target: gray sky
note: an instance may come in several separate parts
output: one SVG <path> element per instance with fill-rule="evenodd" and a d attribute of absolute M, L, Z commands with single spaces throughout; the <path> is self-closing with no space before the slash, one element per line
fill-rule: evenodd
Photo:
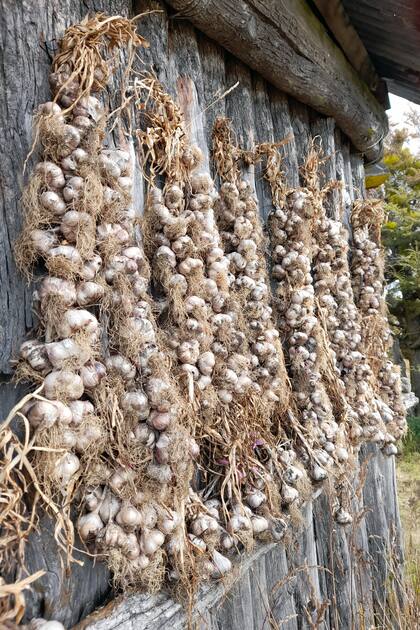
<path fill-rule="evenodd" d="M 410 108 L 413 108 L 420 113 L 420 106 L 398 96 L 389 93 L 391 108 L 387 112 L 390 121 L 399 125 L 404 126 L 404 113 L 410 110 Z M 420 153 L 420 139 L 410 139 L 407 144 L 413 153 Z"/>

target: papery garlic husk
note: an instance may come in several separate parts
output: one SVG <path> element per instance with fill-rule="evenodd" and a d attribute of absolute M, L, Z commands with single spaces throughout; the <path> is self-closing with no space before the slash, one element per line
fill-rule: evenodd
<path fill-rule="evenodd" d="M 91 305 L 99 303 L 103 296 L 105 292 L 104 287 L 100 284 L 90 281 L 82 282 L 78 284 L 76 289 L 77 293 L 77 302 L 80 306 L 84 306 Z"/>
<path fill-rule="evenodd" d="M 60 195 L 53 191 L 44 191 L 40 196 L 40 201 L 44 208 L 50 211 L 53 215 L 58 216 L 62 216 L 66 211 L 66 205 Z"/>
<path fill-rule="evenodd" d="M 123 487 L 127 483 L 134 480 L 134 471 L 129 470 L 120 468 L 114 472 L 110 478 L 109 483 L 110 488 L 117 494 Z"/>
<path fill-rule="evenodd" d="M 29 340 L 21 344 L 20 349 L 20 354 L 23 359 L 26 360 L 33 369 L 42 373 L 45 373 L 51 370 L 51 365 L 47 353 L 46 345 L 36 340 Z"/>
<path fill-rule="evenodd" d="M 261 516 L 254 516 L 251 518 L 252 528 L 254 533 L 256 534 L 261 533 L 265 531 L 269 528 L 269 523 L 267 519 Z"/>
<path fill-rule="evenodd" d="M 64 397 L 65 399 L 75 400 L 81 397 L 84 391 L 83 381 L 79 375 L 66 370 L 60 370 L 58 371 L 53 371 L 45 377 L 44 384 L 44 393 L 45 397 L 51 400 Z"/>
<path fill-rule="evenodd" d="M 148 397 L 141 391 L 138 390 L 130 392 L 126 392 L 123 396 L 121 400 L 121 406 L 124 410 L 129 411 L 136 415 L 139 420 L 144 420 L 149 416 L 149 412 Z"/>
<path fill-rule="evenodd" d="M 41 304 L 41 311 L 49 298 L 53 298 L 60 302 L 60 305 L 65 306 L 72 306 L 76 301 L 76 290 L 73 282 L 52 276 L 47 276 L 42 281 L 39 287 L 38 292 Z"/>
<path fill-rule="evenodd" d="M 70 337 L 59 341 L 46 344 L 45 348 L 49 361 L 55 369 L 59 369 L 64 368 L 69 365 L 73 365 L 75 367 L 80 367 L 88 361 L 90 357 L 89 349 L 84 348 L 72 339 Z"/>
<path fill-rule="evenodd" d="M 166 412 L 160 413 L 156 411 L 152 411 L 148 419 L 147 418 L 147 423 L 155 429 L 159 431 L 164 431 L 169 425 L 171 421 L 172 417 L 170 413 Z"/>
<path fill-rule="evenodd" d="M 75 401 L 70 401 L 68 405 L 71 411 L 72 415 L 72 424 L 76 425 L 80 424 L 86 416 L 94 414 L 94 408 L 93 404 L 89 401 L 85 400 L 73 400 Z"/>
<path fill-rule="evenodd" d="M 140 526 L 142 524 L 142 520 L 141 513 L 132 505 L 126 502 L 121 508 L 116 517 L 117 523 L 123 527 L 129 529 L 133 529 Z"/>
<path fill-rule="evenodd" d="M 46 184 L 53 189 L 57 190 L 63 188 L 65 184 L 65 179 L 61 168 L 52 162 L 45 161 L 37 164 L 35 168 L 35 173 L 39 175 Z"/>
<path fill-rule="evenodd" d="M 102 431 L 100 427 L 96 424 L 91 423 L 81 428 L 83 429 L 78 433 L 76 445 L 76 449 L 79 453 L 83 453 L 93 444 L 99 441 L 102 437 Z"/>
<path fill-rule="evenodd" d="M 70 429 L 65 429 L 60 435 L 60 446 L 67 449 L 72 449 L 76 446 L 77 440 L 77 436 L 75 432 Z"/>
<path fill-rule="evenodd" d="M 30 234 L 32 243 L 37 252 L 44 255 L 50 255 L 52 251 L 57 243 L 57 237 L 55 233 L 45 230 L 37 229 L 33 229 Z"/>
<path fill-rule="evenodd" d="M 134 365 L 126 358 L 118 353 L 107 358 L 105 363 L 108 370 L 117 372 L 126 382 L 130 381 L 134 378 L 136 373 L 136 369 Z"/>
<path fill-rule="evenodd" d="M 213 578 L 219 578 L 224 576 L 225 574 L 230 572 L 232 568 L 232 564 L 230 560 L 226 557 L 216 550 L 213 550 L 212 555 L 212 560 L 214 568 L 212 575 Z"/>
<path fill-rule="evenodd" d="M 106 523 L 113 520 L 118 513 L 121 506 L 121 502 L 119 498 L 115 496 L 112 492 L 108 492 L 103 501 L 99 510 L 99 514 L 103 522 Z"/>
<path fill-rule="evenodd" d="M 246 500 L 249 506 L 254 509 L 259 507 L 265 502 L 267 497 L 266 496 L 263 492 L 259 490 L 255 490 L 246 496 Z"/>
<path fill-rule="evenodd" d="M 30 408 L 27 416 L 31 426 L 36 427 L 41 426 L 44 428 L 49 428 L 56 422 L 59 416 L 59 411 L 56 405 L 52 402 L 43 401 L 37 400 Z"/>
<path fill-rule="evenodd" d="M 78 532 L 80 537 L 83 541 L 87 541 L 91 538 L 95 538 L 97 536 L 104 526 L 102 521 L 99 515 L 95 512 L 90 512 L 85 515 L 81 516 L 78 520 L 77 525 Z"/>
<path fill-rule="evenodd" d="M 180 521 L 180 517 L 178 513 L 172 510 L 166 509 L 162 509 L 159 514 L 157 527 L 163 534 L 167 535 L 173 532 L 175 528 L 176 528 Z"/>
<path fill-rule="evenodd" d="M 73 476 L 79 470 L 80 466 L 80 462 L 77 456 L 70 452 L 66 452 L 58 458 L 55 464 L 54 470 L 54 474 L 57 479 L 60 480 L 61 485 L 63 488 L 67 486 Z"/>
<path fill-rule="evenodd" d="M 145 423 L 139 423 L 134 430 L 134 439 L 148 447 L 152 447 L 154 445 L 156 438 L 155 433 L 152 428 L 151 428 Z"/>
<path fill-rule="evenodd" d="M 152 463 L 148 465 L 146 471 L 147 475 L 152 479 L 159 482 L 163 484 L 168 483 L 172 480 L 172 472 L 170 466 L 167 464 L 158 464 Z"/>
<path fill-rule="evenodd" d="M 85 389 L 91 389 L 98 386 L 100 382 L 106 375 L 106 370 L 105 366 L 101 363 L 97 361 L 89 361 L 91 362 L 84 364 L 80 370 L 80 375 L 82 379 L 83 383 Z"/>
<path fill-rule="evenodd" d="M 152 555 L 163 545 L 165 538 L 162 532 L 157 529 L 147 530 L 148 529 L 143 529 L 140 539 L 140 546 L 142 553 L 148 556 Z"/>
<path fill-rule="evenodd" d="M 93 314 L 84 309 L 69 309 L 63 313 L 63 317 L 56 326 L 58 335 L 63 338 L 70 337 L 80 331 L 84 332 L 90 336 L 95 340 L 98 338 L 100 331 L 99 322 Z"/>
<path fill-rule="evenodd" d="M 207 546 L 205 542 L 202 538 L 198 537 L 193 534 L 189 533 L 188 538 L 193 545 L 203 552 L 207 550 Z"/>
<path fill-rule="evenodd" d="M 234 539 L 230 534 L 226 533 L 222 534 L 222 535 L 220 543 L 222 547 L 226 550 L 227 550 L 231 549 L 234 545 Z"/>
<path fill-rule="evenodd" d="M 142 527 L 150 530 L 154 528 L 157 522 L 158 516 L 157 512 L 155 508 L 152 503 L 145 503 L 141 505 L 140 511 Z"/>

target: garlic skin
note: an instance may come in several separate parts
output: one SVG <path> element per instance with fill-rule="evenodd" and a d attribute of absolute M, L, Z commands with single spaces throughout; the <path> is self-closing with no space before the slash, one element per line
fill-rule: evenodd
<path fill-rule="evenodd" d="M 102 529 L 104 525 L 99 515 L 93 512 L 90 512 L 79 518 L 77 523 L 77 527 L 79 535 L 82 541 L 86 542 L 90 539 L 96 537 Z"/>
<path fill-rule="evenodd" d="M 216 550 L 212 551 L 212 561 L 214 568 L 212 572 L 212 578 L 221 578 L 232 570 L 232 564 L 230 560 L 226 557 Z"/>
<path fill-rule="evenodd" d="M 54 474 L 63 489 L 67 487 L 73 476 L 76 474 L 80 467 L 80 462 L 77 456 L 70 452 L 66 452 L 61 456 L 59 458 L 56 462 L 54 470 Z"/>
<path fill-rule="evenodd" d="M 99 337 L 100 331 L 99 322 L 93 314 L 84 309 L 69 309 L 64 312 L 62 319 L 57 326 L 57 333 L 63 338 L 71 336 L 81 331 L 92 337 L 93 341 Z"/>
<path fill-rule="evenodd" d="M 73 372 L 66 370 L 60 370 L 56 371 L 53 371 L 46 376 L 44 383 L 44 393 L 46 398 L 53 400 L 63 398 L 71 400 L 76 400 L 80 398 L 84 391 L 83 381 L 79 375 Z"/>
<path fill-rule="evenodd" d="M 41 304 L 41 310 L 43 310 L 46 304 L 48 299 L 56 299 L 64 306 L 72 306 L 76 301 L 76 290 L 73 282 L 52 276 L 47 276 L 42 281 L 38 290 L 38 293 Z"/>
<path fill-rule="evenodd" d="M 150 529 L 152 530 L 143 529 L 142 533 L 140 537 L 140 548 L 143 553 L 147 556 L 151 556 L 163 545 L 165 538 L 161 531 L 157 529 Z"/>
<path fill-rule="evenodd" d="M 88 349 L 82 347 L 71 338 L 66 338 L 59 341 L 49 343 L 45 345 L 45 351 L 52 366 L 56 369 L 61 369 L 72 363 L 76 366 L 83 366 L 90 358 Z"/>

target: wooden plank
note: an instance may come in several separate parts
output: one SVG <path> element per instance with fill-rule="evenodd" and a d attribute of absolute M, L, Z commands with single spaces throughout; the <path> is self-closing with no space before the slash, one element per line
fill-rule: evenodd
<path fill-rule="evenodd" d="M 170 23 L 168 54 L 168 81 L 175 90 L 177 101 L 184 115 L 186 133 L 191 141 L 199 146 L 203 153 L 203 170 L 209 170 L 209 149 L 206 135 L 204 87 L 201 63 L 195 30 L 190 23 L 181 23 L 174 19 Z"/>
<path fill-rule="evenodd" d="M 181 14 L 187 17 L 201 30 L 258 72 L 273 85 L 325 115 L 334 117 L 340 127 L 352 140 L 353 144 L 371 160 L 381 155 L 381 144 L 388 127 L 385 112 L 368 88 L 359 78 L 342 53 L 329 37 L 304 0 L 297 0 L 291 4 L 286 0 L 243 0 L 233 3 L 228 0 L 170 0 L 170 4 Z"/>
<path fill-rule="evenodd" d="M 291 532 L 293 541 L 287 551 L 288 564 L 291 572 L 294 572 L 296 576 L 293 593 L 296 611 L 298 615 L 298 628 L 307 628 L 308 618 L 314 623 L 316 619 L 316 608 L 321 605 L 326 596 L 321 590 L 320 582 L 323 569 L 318 563 L 313 517 L 313 504 L 310 500 L 302 509 L 303 523 L 298 534 Z M 320 622 L 320 628 L 328 628 L 328 613 L 326 613 L 324 622 Z"/>
<path fill-rule="evenodd" d="M 254 109 L 255 131 L 256 143 L 274 142 L 276 139 L 274 135 L 274 129 L 268 94 L 266 82 L 256 75 L 253 82 Z M 273 208 L 272 194 L 269 184 L 264 178 L 265 158 L 262 162 L 258 162 L 255 166 L 255 182 L 261 217 L 265 224 L 268 215 Z"/>
<path fill-rule="evenodd" d="M 329 182 L 336 180 L 336 165 L 335 142 L 334 132 L 335 130 L 335 119 L 316 116 L 311 123 L 311 132 L 315 145 L 320 151 L 322 158 L 319 169 L 320 173 L 320 184 L 322 188 Z M 336 215 L 340 195 L 338 189 L 334 189 L 326 195 L 324 199 L 324 207 L 329 218 L 338 218 Z"/>
<path fill-rule="evenodd" d="M 335 522 L 332 509 L 330 492 L 326 490 L 317 499 L 314 503 L 314 512 L 318 563 L 327 569 L 325 579 L 330 606 L 328 610 L 331 628 L 343 630 L 351 630 L 355 627 L 354 622 L 357 617 L 356 594 L 354 581 L 351 569 L 351 562 L 349 549 L 344 528 Z"/>
<path fill-rule="evenodd" d="M 290 114 L 296 149 L 297 156 L 297 160 L 299 167 L 303 164 L 305 160 L 310 147 L 311 139 L 309 120 L 309 111 L 306 106 L 293 99 L 289 99 Z M 299 173 L 299 179 L 301 183 L 301 178 Z"/>
<path fill-rule="evenodd" d="M 286 185 L 291 188 L 295 188 L 299 185 L 298 164 L 296 143 L 293 131 L 289 106 L 289 102 L 286 95 L 268 85 L 270 105 L 273 123 L 274 136 L 275 142 L 290 137 L 290 141 L 279 149 L 282 156 L 282 168 Z"/>
<path fill-rule="evenodd" d="M 322 16 L 337 42 L 340 46 L 348 60 L 362 80 L 367 84 L 370 89 L 374 92 L 379 82 L 379 77 L 366 49 L 343 6 L 341 0 L 314 0 L 314 3 Z"/>
<path fill-rule="evenodd" d="M 207 37 L 201 33 L 197 33 L 198 48 L 205 86 L 203 98 L 205 110 L 205 121 L 206 125 L 205 132 L 208 147 L 211 149 L 212 145 L 212 134 L 215 121 L 217 117 L 224 117 L 226 114 L 226 99 L 223 95 L 235 82 L 231 84 L 226 83 L 225 53 L 220 47 Z M 214 175 L 214 168 L 211 160 L 210 166 L 213 177 Z"/>

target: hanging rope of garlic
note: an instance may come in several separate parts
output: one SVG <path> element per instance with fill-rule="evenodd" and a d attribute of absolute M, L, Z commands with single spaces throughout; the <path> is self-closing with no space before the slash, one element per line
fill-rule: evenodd
<path fill-rule="evenodd" d="M 239 160 L 244 160 L 243 152 L 234 145 L 229 120 L 218 118 L 213 131 L 213 155 L 218 173 L 223 181 L 217 206 L 217 217 L 223 243 L 231 263 L 230 267 L 235 279 L 231 290 L 237 299 L 241 314 L 241 330 L 248 341 L 250 362 L 249 376 L 253 384 L 253 389 L 258 399 L 254 411 L 258 418 L 259 426 L 258 439 L 263 445 L 268 436 L 268 442 L 264 448 L 275 447 L 274 461 L 278 459 L 276 484 L 281 485 L 280 500 L 286 506 L 292 504 L 299 496 L 298 489 L 289 487 L 302 479 L 302 470 L 288 463 L 293 454 L 285 448 L 288 443 L 281 423 L 290 404 L 291 391 L 278 332 L 274 325 L 272 313 L 272 298 L 266 265 L 266 246 L 258 210 L 258 202 L 250 184 L 240 179 Z"/>
<path fill-rule="evenodd" d="M 380 200 L 368 199 L 355 202 L 351 215 L 353 230 L 354 247 L 352 251 L 351 274 L 356 304 L 361 315 L 362 327 L 362 338 L 368 360 L 376 382 L 378 397 L 378 411 L 386 426 L 386 434 L 382 440 L 385 444 L 385 453 L 394 454 L 397 450 L 391 438 L 397 440 L 402 437 L 406 428 L 405 411 L 401 396 L 401 386 L 399 370 L 389 358 L 389 351 L 392 344 L 392 338 L 387 317 L 387 311 L 384 293 L 384 256 L 380 241 L 380 232 L 384 216 L 383 207 Z"/>
<path fill-rule="evenodd" d="M 12 412 L 10 421 L 17 415 L 27 432 L 24 443 L 8 429 L 9 421 L 1 427 L 1 433 L 8 432 L 7 449 L 3 452 L 7 473 L 1 481 L 5 496 L 10 494 L 8 489 L 19 488 L 16 498 L 22 502 L 24 494 L 34 489 L 33 509 L 28 518 L 22 513 L 21 524 L 24 534 L 14 527 L 17 534 L 0 551 L 3 560 L 13 544 L 19 542 L 19 556 L 24 566 L 24 542 L 37 521 L 36 505 L 40 502 L 56 521 L 55 537 L 69 560 L 73 560 L 74 532 L 70 512 L 74 499 L 83 496 L 87 480 L 93 476 L 107 443 L 108 427 L 99 407 L 96 392 L 106 375 L 106 366 L 100 361 L 105 330 L 99 320 L 98 305 L 104 297 L 105 289 L 102 276 L 103 260 L 97 249 L 97 226 L 106 207 L 117 203 L 107 197 L 98 156 L 104 137 L 107 119 L 101 100 L 109 77 L 110 57 L 128 48 L 130 66 L 134 47 L 142 43 L 129 20 L 119 17 L 109 18 L 99 14 L 85 20 L 81 27 L 71 27 L 63 36 L 50 79 L 54 100 L 39 106 L 35 119 L 35 142 L 39 145 L 41 158 L 31 175 L 23 196 L 24 222 L 22 233 L 15 246 L 15 256 L 20 269 L 30 278 L 35 261 L 42 260 L 48 273 L 40 282 L 34 294 L 34 305 L 40 322 L 36 337 L 22 344 L 16 377 L 40 385 L 34 393 L 27 396 Z M 0 516 L 0 526 L 8 529 L 16 512 L 7 510 Z M 123 176 L 118 178 L 119 196 L 125 184 Z M 96 529 L 92 521 L 83 531 Z M 13 452 L 17 454 L 12 460 L 9 456 Z"/>

